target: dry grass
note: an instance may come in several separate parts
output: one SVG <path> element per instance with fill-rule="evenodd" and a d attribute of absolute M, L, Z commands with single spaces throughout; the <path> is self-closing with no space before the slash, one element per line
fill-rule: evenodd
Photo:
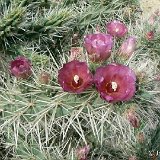
<path fill-rule="evenodd" d="M 147 17 L 156 10 L 159 9 L 160 9 L 160 0 L 140 0 L 140 5 L 143 11 L 143 16 L 146 17 Z"/>

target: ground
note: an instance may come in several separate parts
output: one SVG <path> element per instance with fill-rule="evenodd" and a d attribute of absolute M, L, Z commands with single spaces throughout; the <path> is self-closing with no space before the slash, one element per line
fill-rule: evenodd
<path fill-rule="evenodd" d="M 147 17 L 156 10 L 159 9 L 160 9 L 160 0 L 140 0 L 140 4 L 143 11 L 143 16 L 146 17 Z"/>

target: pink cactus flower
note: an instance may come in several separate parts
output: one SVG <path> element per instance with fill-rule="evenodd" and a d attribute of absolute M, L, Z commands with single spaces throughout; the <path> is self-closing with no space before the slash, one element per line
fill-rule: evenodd
<path fill-rule="evenodd" d="M 32 74 L 31 67 L 31 63 L 27 58 L 23 56 L 20 56 L 18 57 L 14 60 L 10 62 L 10 68 L 9 66 L 10 72 L 13 76 L 14 76 L 18 78 L 26 79 Z"/>
<path fill-rule="evenodd" d="M 111 51 L 113 43 L 112 36 L 108 34 L 98 33 L 94 34 L 89 34 L 85 36 L 84 41 L 84 46 L 87 51 L 88 54 L 90 59 L 93 61 L 97 62 L 104 61 L 110 57 L 111 53 Z"/>
<path fill-rule="evenodd" d="M 129 67 L 119 64 L 113 63 L 111 64 L 97 68 L 96 72 L 94 76 L 94 82 L 98 91 L 100 94 L 101 98 L 111 103 L 117 102 L 120 101 L 127 101 L 131 99 L 134 96 L 136 88 L 135 84 L 136 78 L 135 74 Z"/>
<path fill-rule="evenodd" d="M 86 62 L 79 62 L 78 60 L 74 60 L 72 61 L 67 63 L 62 66 L 64 67 L 59 70 L 58 79 L 59 84 L 60 84 L 64 91 L 70 92 L 73 93 L 80 93 L 87 89 L 88 88 L 92 85 L 92 77 L 93 77 L 89 70 L 88 66 L 87 66 Z"/>
<path fill-rule="evenodd" d="M 136 48 L 136 38 L 132 36 L 131 36 L 123 42 L 119 50 L 119 54 L 123 56 L 129 58 L 127 57 L 131 57 L 131 56 L 135 50 Z"/>
<path fill-rule="evenodd" d="M 120 38 L 125 36 L 128 31 L 127 26 L 123 23 L 117 20 L 114 20 L 106 24 L 106 28 L 107 32 L 108 33 L 113 36 L 118 37 Z"/>

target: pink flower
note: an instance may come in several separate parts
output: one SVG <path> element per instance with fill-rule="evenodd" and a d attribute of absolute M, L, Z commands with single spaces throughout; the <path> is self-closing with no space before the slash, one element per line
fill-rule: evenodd
<path fill-rule="evenodd" d="M 92 61 L 96 61 L 97 62 L 99 61 L 103 61 L 110 57 L 111 53 L 112 45 L 113 45 L 112 36 L 108 34 L 98 33 L 96 34 L 89 34 L 85 36 L 84 41 L 84 46 L 88 53 L 89 57 Z"/>
<path fill-rule="evenodd" d="M 19 57 L 18 57 L 14 60 L 10 62 L 10 70 L 11 74 L 18 78 L 21 78 L 26 79 L 32 74 L 31 67 L 31 62 L 25 57 L 21 56 Z"/>
<path fill-rule="evenodd" d="M 58 79 L 59 84 L 60 84 L 64 91 L 75 93 L 80 93 L 87 89 L 88 88 L 92 85 L 92 74 L 91 74 L 87 65 L 85 62 L 79 62 L 78 60 L 74 60 L 72 61 L 67 63 L 62 66 L 64 67 L 59 70 Z"/>
<path fill-rule="evenodd" d="M 76 152 L 78 159 L 79 160 L 87 160 L 87 156 L 89 152 L 90 148 L 88 144 L 87 146 L 80 148 L 77 149 Z"/>
<path fill-rule="evenodd" d="M 113 36 L 120 37 L 124 37 L 126 34 L 128 30 L 125 24 L 117 20 L 113 20 L 115 21 L 112 21 L 106 24 L 106 26 L 107 32 Z"/>
<path fill-rule="evenodd" d="M 136 77 L 134 72 L 128 67 L 120 64 L 113 63 L 108 65 L 100 67 L 96 70 L 96 72 L 94 76 L 94 82 L 98 91 L 100 94 L 101 98 L 102 98 L 107 101 L 112 103 L 114 102 L 123 101 L 127 101 L 131 99 L 134 96 L 136 88 L 135 85 Z"/>
<path fill-rule="evenodd" d="M 119 50 L 119 54 L 125 57 L 131 57 L 131 56 L 135 50 L 136 48 L 136 38 L 132 36 L 131 36 L 123 42 Z"/>
<path fill-rule="evenodd" d="M 149 40 L 153 40 L 154 38 L 154 32 L 152 31 L 150 31 L 146 33 L 146 39 Z"/>

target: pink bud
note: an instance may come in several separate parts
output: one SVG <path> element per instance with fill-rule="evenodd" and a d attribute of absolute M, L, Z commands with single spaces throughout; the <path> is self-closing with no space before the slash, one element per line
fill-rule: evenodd
<path fill-rule="evenodd" d="M 154 38 L 154 32 L 152 31 L 150 31 L 146 33 L 146 39 L 149 40 L 153 40 Z"/>
<path fill-rule="evenodd" d="M 125 24 L 117 20 L 113 20 L 115 21 L 112 21 L 106 24 L 107 33 L 108 33 L 113 36 L 120 37 L 124 37 L 126 34 L 128 30 Z"/>
<path fill-rule="evenodd" d="M 10 71 L 12 75 L 18 78 L 26 79 L 32 74 L 31 67 L 31 63 L 27 58 L 23 56 L 20 56 L 18 57 L 14 60 L 10 62 Z"/>
<path fill-rule="evenodd" d="M 119 50 L 119 54 L 125 57 L 131 57 L 131 56 L 135 50 L 136 48 L 136 38 L 132 36 L 131 36 L 123 42 Z"/>
<path fill-rule="evenodd" d="M 90 59 L 95 62 L 97 62 L 104 61 L 110 57 L 111 53 L 111 51 L 113 43 L 112 36 L 108 34 L 101 33 L 98 33 L 94 34 L 89 34 L 85 36 L 84 41 L 84 46 L 87 51 L 88 54 Z"/>
<path fill-rule="evenodd" d="M 154 25 L 155 23 L 158 19 L 160 15 L 160 10 L 158 9 L 149 17 L 148 22 L 150 25 Z"/>
<path fill-rule="evenodd" d="M 150 25 L 154 25 L 154 24 L 156 20 L 156 16 L 157 15 L 153 14 L 149 17 L 148 22 Z"/>
<path fill-rule="evenodd" d="M 76 151 L 76 154 L 78 158 L 78 160 L 87 160 L 87 156 L 89 152 L 90 148 L 88 144 L 87 146 L 80 148 L 79 147 Z"/>

